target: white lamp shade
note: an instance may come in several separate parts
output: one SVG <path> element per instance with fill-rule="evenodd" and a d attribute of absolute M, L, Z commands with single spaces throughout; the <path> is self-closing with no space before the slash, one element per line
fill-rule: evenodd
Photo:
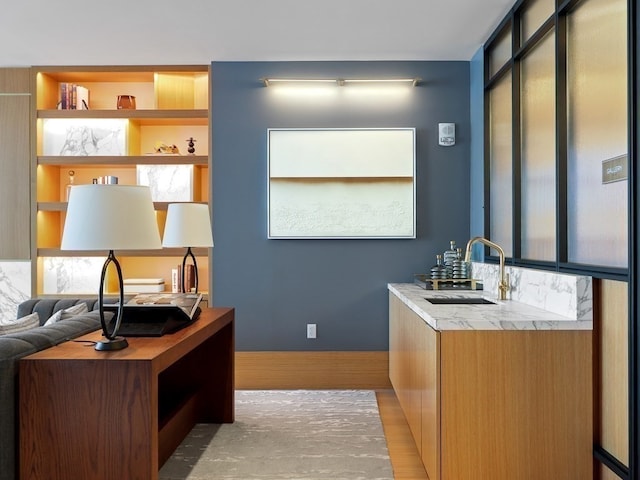
<path fill-rule="evenodd" d="M 61 245 L 62 250 L 86 250 L 161 249 L 161 244 L 155 212 L 150 190 L 148 186 L 104 184 L 73 185 L 70 194 Z"/>
<path fill-rule="evenodd" d="M 210 216 L 207 204 L 187 203 L 173 203 L 168 205 L 167 215 L 163 239 L 163 247 L 213 247 L 213 242 Z"/>

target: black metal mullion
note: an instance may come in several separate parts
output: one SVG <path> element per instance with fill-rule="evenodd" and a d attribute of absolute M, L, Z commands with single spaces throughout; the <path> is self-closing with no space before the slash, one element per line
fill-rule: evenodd
<path fill-rule="evenodd" d="M 636 163 L 638 150 L 637 139 L 640 132 L 637 115 L 638 89 L 638 74 L 637 69 L 640 64 L 637 27 L 640 23 L 640 11 L 637 7 L 637 0 L 627 0 L 628 22 L 628 98 L 629 104 L 628 113 L 628 144 L 629 166 L 628 188 L 629 194 L 629 234 L 628 241 L 629 269 L 628 298 L 629 318 L 628 322 L 629 336 L 628 346 L 629 366 L 629 480 L 640 480 L 640 378 L 640 356 L 639 352 L 640 340 L 640 328 L 638 328 L 638 297 L 640 293 L 638 254 L 638 244 L 640 240 L 638 228 L 638 207 L 640 203 L 640 188 Z"/>
<path fill-rule="evenodd" d="M 549 31 L 553 30 L 555 23 L 555 12 L 539 27 L 537 31 L 530 36 L 525 42 L 520 45 L 514 56 L 517 60 L 523 57 L 530 51 L 537 46 L 538 43 L 546 36 Z"/>
<path fill-rule="evenodd" d="M 593 451 L 594 458 L 595 458 L 603 464 L 619 477 L 624 480 L 631 480 L 629 468 L 624 465 L 616 458 L 603 448 L 594 444 Z"/>
<path fill-rule="evenodd" d="M 567 20 L 565 15 L 556 14 L 556 99 L 556 226 L 556 261 L 558 270 L 560 263 L 568 262 L 568 202 L 567 198 L 568 182 L 567 166 L 568 148 L 568 111 L 567 78 Z"/>
<path fill-rule="evenodd" d="M 584 0 L 565 0 L 563 1 L 559 0 L 559 4 L 557 8 L 558 13 L 563 14 L 572 9 L 578 4 Z"/>
<path fill-rule="evenodd" d="M 521 60 L 514 60 L 512 74 L 512 196 L 513 200 L 512 207 L 512 258 L 517 259 L 521 258 L 522 206 L 521 189 L 522 178 L 521 174 L 522 170 L 522 145 L 521 141 L 522 137 L 521 118 Z M 517 52 L 520 48 L 520 15 L 514 15 L 512 26 L 512 51 Z"/>
<path fill-rule="evenodd" d="M 500 82 L 504 76 L 512 72 L 513 59 L 511 58 L 490 78 L 489 66 L 486 66 L 485 71 L 487 72 L 486 77 L 485 88 L 489 89 L 493 88 L 496 84 Z"/>
<path fill-rule="evenodd" d="M 491 90 L 485 87 L 484 94 L 484 120 L 483 133 L 485 141 L 483 147 L 483 152 L 484 156 L 483 163 L 484 193 L 484 236 L 488 237 L 490 233 L 491 203 L 491 194 L 490 196 L 491 182 L 490 174 L 491 168 L 491 146 L 491 104 L 490 100 Z M 490 74 L 490 68 L 489 61 L 490 51 L 485 48 L 484 57 L 485 85 L 487 84 Z"/>

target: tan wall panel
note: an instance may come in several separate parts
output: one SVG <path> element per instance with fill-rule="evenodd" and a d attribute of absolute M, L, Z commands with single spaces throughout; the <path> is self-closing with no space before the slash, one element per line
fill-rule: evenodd
<path fill-rule="evenodd" d="M 624 464 L 628 465 L 629 454 L 628 449 L 629 422 L 628 397 L 628 283 L 602 279 L 599 283 L 599 305 L 597 305 L 596 326 L 596 348 L 598 352 L 596 362 L 596 403 L 596 436 L 595 441 Z"/>
<path fill-rule="evenodd" d="M 9 93 L 9 95 L 0 95 L 0 164 L 0 203 L 3 207 L 0 211 L 0 260 L 25 260 L 30 258 L 31 249 L 30 244 L 30 164 L 31 160 L 30 137 L 31 110 L 30 103 L 30 96 L 21 94 L 29 91 L 29 69 L 0 69 L 0 93 Z M 11 94 L 18 91 L 18 95 Z"/>
<path fill-rule="evenodd" d="M 30 93 L 30 68 L 2 68 L 0 71 L 0 93 L 16 93 L 21 94 Z"/>
<path fill-rule="evenodd" d="M 335 352 L 236 352 L 235 375 L 235 385 L 237 389 L 386 389 L 391 388 L 388 371 L 388 351 L 347 352 L 333 351 Z"/>

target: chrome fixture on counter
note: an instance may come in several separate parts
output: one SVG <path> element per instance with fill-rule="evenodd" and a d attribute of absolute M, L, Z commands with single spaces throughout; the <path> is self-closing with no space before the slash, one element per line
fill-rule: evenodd
<path fill-rule="evenodd" d="M 498 300 L 506 300 L 506 294 L 509 289 L 509 278 L 508 274 L 505 274 L 505 254 L 503 249 L 495 243 L 482 237 L 477 236 L 469 240 L 466 246 L 465 262 L 470 262 L 471 252 L 471 248 L 474 243 L 479 242 L 496 250 L 499 254 L 500 274 L 500 279 L 498 285 Z"/>

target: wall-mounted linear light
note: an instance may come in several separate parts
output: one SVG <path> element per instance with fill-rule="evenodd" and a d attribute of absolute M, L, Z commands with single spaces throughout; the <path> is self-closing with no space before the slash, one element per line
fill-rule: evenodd
<path fill-rule="evenodd" d="M 400 78 L 378 79 L 373 78 L 369 79 L 346 79 L 342 78 L 330 79 L 306 79 L 284 78 L 262 78 L 265 87 L 277 85 L 307 85 L 311 86 L 329 85 L 333 84 L 337 86 L 344 86 L 361 84 L 383 86 L 381 85 L 406 86 L 416 86 L 420 82 L 421 78 Z"/>

